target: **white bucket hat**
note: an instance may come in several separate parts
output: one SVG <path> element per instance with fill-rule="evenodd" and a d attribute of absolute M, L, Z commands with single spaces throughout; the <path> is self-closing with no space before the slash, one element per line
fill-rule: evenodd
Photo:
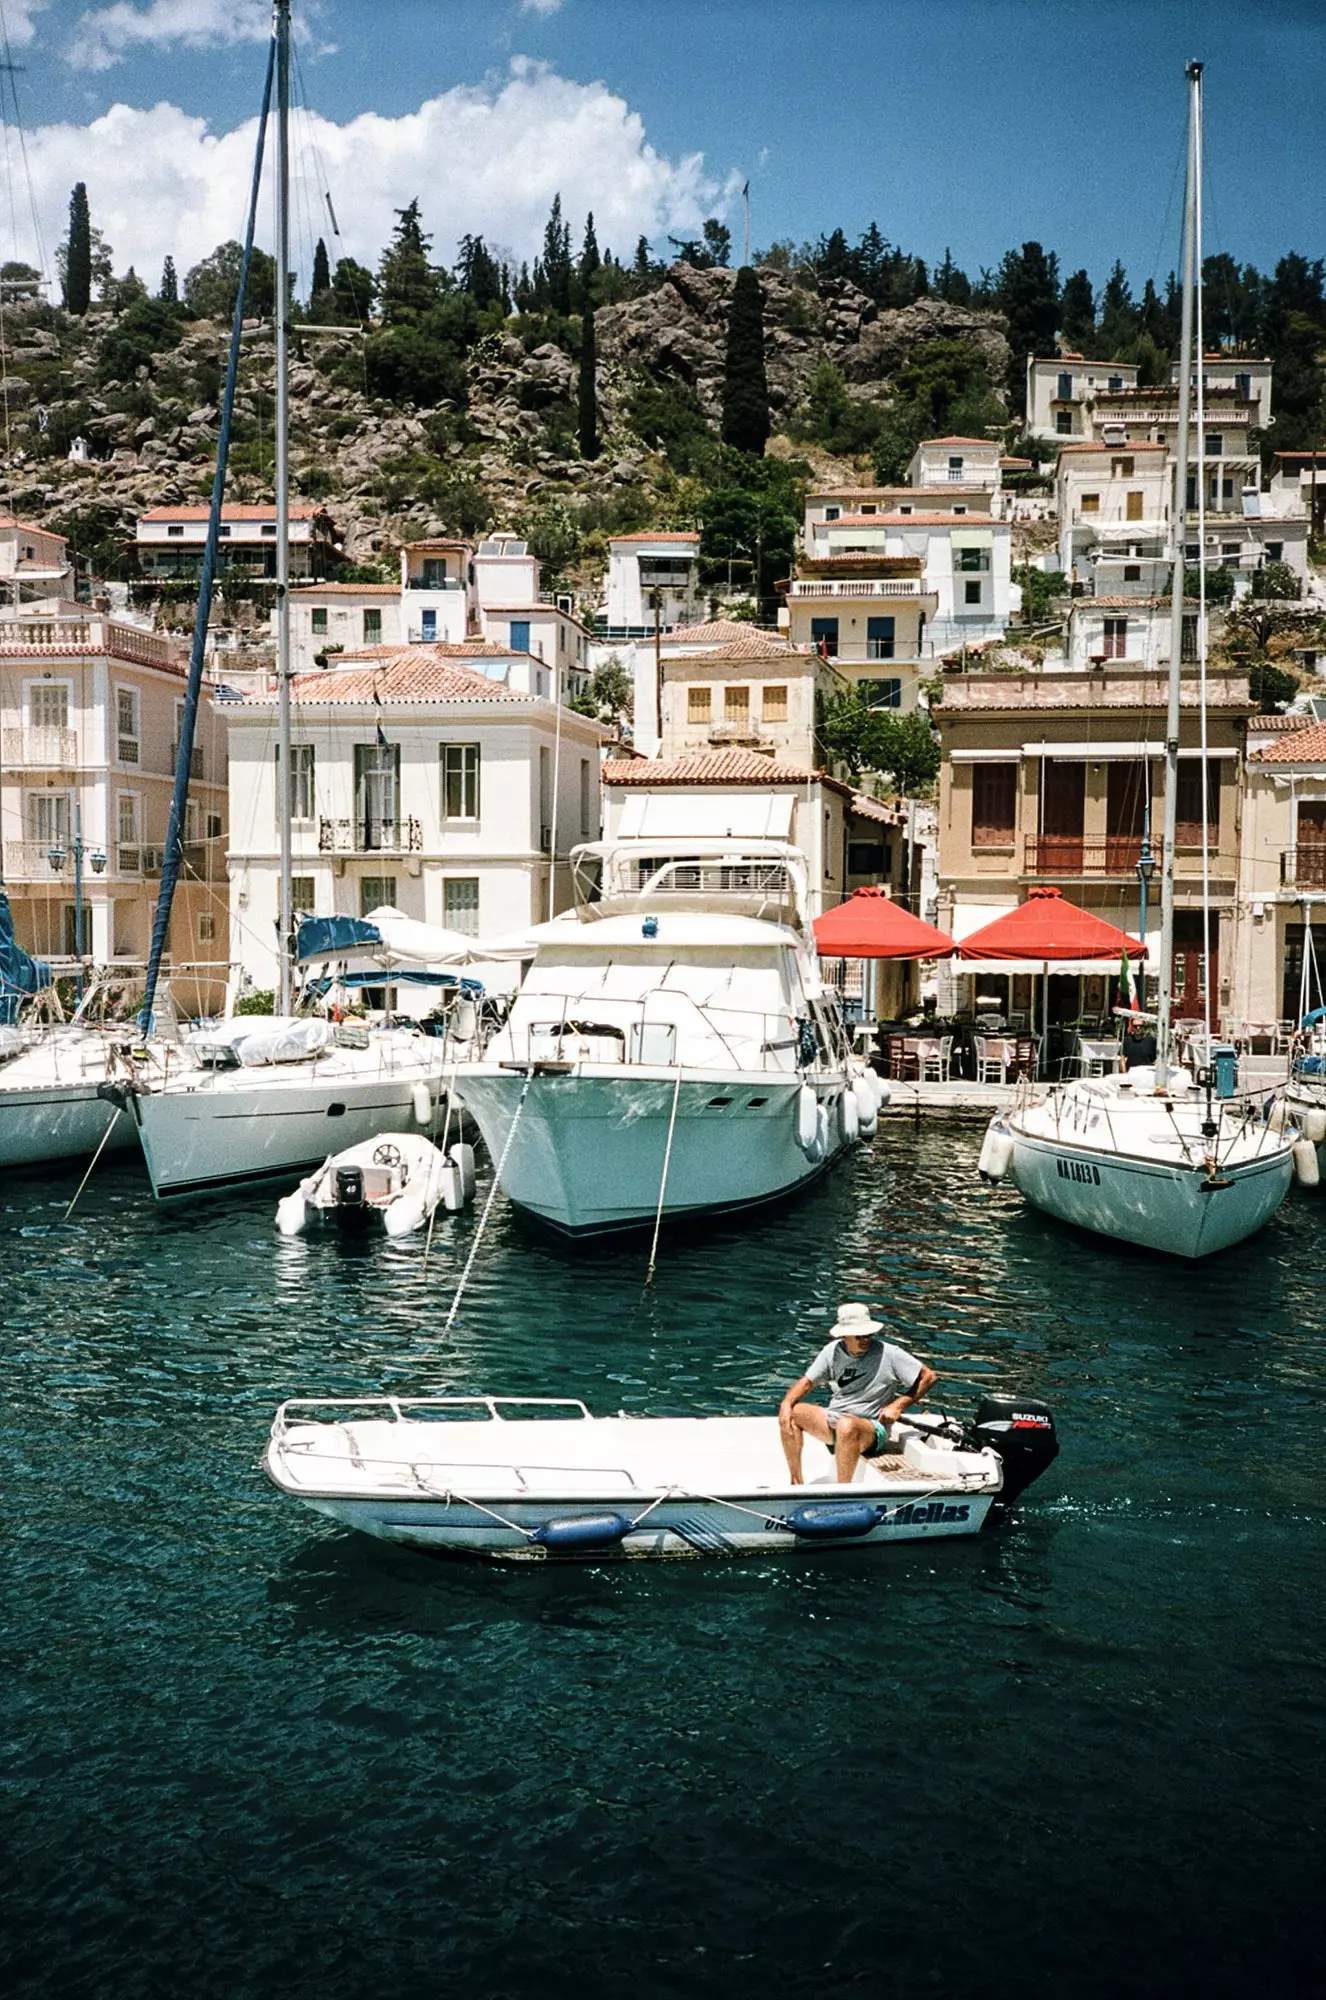
<path fill-rule="evenodd" d="M 834 1338 L 855 1337 L 865 1337 L 873 1333 L 883 1330 L 884 1323 L 871 1317 L 868 1307 L 861 1303 L 844 1303 L 839 1307 L 833 1332 Z"/>

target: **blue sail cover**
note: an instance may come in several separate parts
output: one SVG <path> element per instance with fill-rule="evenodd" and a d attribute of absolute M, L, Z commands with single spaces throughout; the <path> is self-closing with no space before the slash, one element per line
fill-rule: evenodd
<path fill-rule="evenodd" d="M 299 962 L 346 953 L 358 949 L 382 945 L 383 940 L 376 926 L 363 920 L 342 915 L 329 917 L 306 917 L 298 924 L 296 954 Z"/>
<path fill-rule="evenodd" d="M 21 1002 L 52 984 L 53 976 L 49 967 L 45 963 L 35 960 L 16 943 L 12 914 L 7 894 L 0 887 L 0 1023 L 11 1024 L 16 1020 Z"/>

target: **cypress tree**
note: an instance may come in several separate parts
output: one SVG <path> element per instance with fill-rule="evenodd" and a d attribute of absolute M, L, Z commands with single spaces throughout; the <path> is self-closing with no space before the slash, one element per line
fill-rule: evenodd
<path fill-rule="evenodd" d="M 570 228 L 563 220 L 560 193 L 554 196 L 548 222 L 545 227 L 542 263 L 543 276 L 549 307 L 561 314 L 568 314 L 571 308 L 572 266 Z"/>
<path fill-rule="evenodd" d="M 769 399 L 765 364 L 762 292 L 758 276 L 751 266 L 742 266 L 737 274 L 729 311 L 722 413 L 722 441 L 744 452 L 762 456 L 770 430 Z"/>
<path fill-rule="evenodd" d="M 69 231 L 66 254 L 64 300 L 67 311 L 80 316 L 88 312 L 91 296 L 92 267 L 90 215 L 85 184 L 80 181 L 72 190 L 69 208 Z"/>
<path fill-rule="evenodd" d="M 594 311 L 587 301 L 581 322 L 581 342 L 579 364 L 578 391 L 579 447 L 582 460 L 595 460 L 599 454 L 597 419 L 596 347 Z"/>
<path fill-rule="evenodd" d="M 311 283 L 311 296 L 315 298 L 320 294 L 331 289 L 331 275 L 328 255 L 324 239 L 320 237 L 317 242 L 314 254 Z"/>
<path fill-rule="evenodd" d="M 164 260 L 160 288 L 158 296 L 160 301 L 170 304 L 177 304 L 179 300 L 179 289 L 176 268 L 172 257 L 168 254 Z"/>

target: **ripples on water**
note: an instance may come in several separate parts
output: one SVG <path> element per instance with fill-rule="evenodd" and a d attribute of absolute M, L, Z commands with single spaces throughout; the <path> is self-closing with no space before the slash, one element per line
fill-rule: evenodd
<path fill-rule="evenodd" d="M 4 1652 L 5 1962 L 9 1992 L 93 1996 L 431 1993 L 641 1995 L 1242 1993 L 1250 1979 L 1306 1992 L 1322 1791 L 1321 1197 L 1296 1196 L 1259 1240 L 1194 1270 L 1071 1235 L 974 1181 L 978 1135 L 896 1128 L 799 1204 L 767 1222 L 667 1241 L 652 1291 L 639 1245 L 571 1254 L 529 1239 L 499 1206 L 452 1338 L 441 1329 L 475 1218 L 440 1219 L 427 1276 L 419 1247 L 278 1241 L 266 1192 L 158 1211 L 134 1167 L 99 1172 L 70 1224 L 61 1219 L 76 1176 L 0 1183 L 0 1271 L 8 1378 L 3 1440 L 10 1556 Z M 274 1405 L 288 1393 L 473 1390 L 581 1395 L 593 1408 L 685 1412 L 771 1407 L 848 1296 L 885 1305 L 900 1338 L 944 1371 L 943 1401 L 964 1412 L 987 1384 L 1036 1391 L 1059 1413 L 1064 1457 L 1013 1519 L 972 1543 L 750 1563 L 494 1570 L 431 1561 L 342 1533 L 269 1491 L 255 1468 Z"/>

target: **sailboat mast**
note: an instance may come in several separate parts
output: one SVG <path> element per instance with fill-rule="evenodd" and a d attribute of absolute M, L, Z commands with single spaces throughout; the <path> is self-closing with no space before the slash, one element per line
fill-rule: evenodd
<path fill-rule="evenodd" d="M 289 86 L 290 0 L 275 0 L 277 107 L 276 181 L 275 414 L 276 589 L 278 714 L 277 807 L 280 865 L 278 937 L 279 963 L 279 1012 L 288 1014 L 291 1005 L 292 879 L 293 762 L 291 732 L 289 564 L 288 373 L 289 169 Z"/>
<path fill-rule="evenodd" d="M 1168 1074 L 1171 1033 L 1173 970 L 1175 858 L 1180 720 L 1180 693 L 1187 520 L 1187 499 L 1195 280 L 1202 63 L 1193 61 L 1185 67 L 1190 90 L 1182 261 L 1182 303 L 1178 377 L 1179 387 L 1173 520 L 1173 566 L 1171 588 L 1171 628 L 1165 751 L 1165 776 L 1156 1084 L 1163 1089 Z"/>

